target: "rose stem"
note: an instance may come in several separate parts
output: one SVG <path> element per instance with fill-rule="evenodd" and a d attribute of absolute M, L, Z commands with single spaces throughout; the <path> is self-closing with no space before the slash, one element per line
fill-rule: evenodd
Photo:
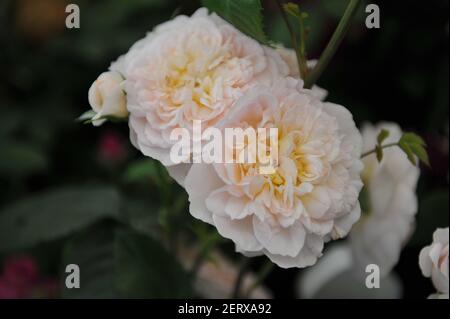
<path fill-rule="evenodd" d="M 317 64 L 309 74 L 305 80 L 305 87 L 310 88 L 316 83 L 336 52 L 350 26 L 350 23 L 355 14 L 359 4 L 361 0 L 350 0 L 350 1 L 337 27 L 325 49 L 321 55 Z"/>
<path fill-rule="evenodd" d="M 277 0 L 275 1 L 280 11 L 282 17 L 285 22 L 287 28 L 289 32 L 291 38 L 291 42 L 297 58 L 300 75 L 302 75 L 306 74 L 307 70 L 307 65 L 305 55 L 303 54 L 303 50 L 300 50 L 297 39 L 297 37 L 292 26 L 286 13 L 280 1 L 281 0 Z M 303 38 L 302 41 L 304 41 Z"/>
<path fill-rule="evenodd" d="M 366 152 L 361 155 L 361 158 L 363 158 L 374 153 L 376 153 L 376 148 L 375 148 L 371 150 Z M 382 145 L 381 148 L 383 149 L 395 146 L 398 146 L 398 143 L 390 143 L 388 144 Z"/>

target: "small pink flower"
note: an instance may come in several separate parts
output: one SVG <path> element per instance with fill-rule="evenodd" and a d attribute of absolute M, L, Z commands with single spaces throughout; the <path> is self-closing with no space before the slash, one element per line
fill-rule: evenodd
<path fill-rule="evenodd" d="M 127 150 L 124 142 L 122 137 L 118 133 L 114 131 L 108 131 L 101 135 L 98 146 L 98 155 L 101 162 L 112 165 L 116 164 L 123 161 L 127 155 Z"/>
<path fill-rule="evenodd" d="M 38 279 L 39 271 L 37 266 L 35 262 L 31 257 L 25 256 L 18 257 L 9 258 L 5 263 L 3 276 L 12 284 L 20 286 L 23 285 L 25 286 L 36 281 Z"/>
<path fill-rule="evenodd" d="M 4 277 L 0 277 L 0 299 L 16 299 L 21 297 L 21 292 L 19 288 L 15 286 L 11 283 Z"/>
<path fill-rule="evenodd" d="M 19 257 L 11 257 L 5 261 L 3 272 L 0 276 L 0 299 L 40 298 L 49 298 L 57 296 L 58 288 L 57 280 L 52 279 L 42 278 L 35 260 L 28 256 L 21 256 Z"/>

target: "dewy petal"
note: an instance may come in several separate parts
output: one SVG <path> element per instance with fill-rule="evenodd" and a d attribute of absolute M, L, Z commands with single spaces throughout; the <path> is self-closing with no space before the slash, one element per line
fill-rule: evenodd
<path fill-rule="evenodd" d="M 258 217 L 254 216 L 253 219 L 253 224 L 255 235 L 258 240 L 267 251 L 273 254 L 276 254 L 293 257 L 297 256 L 304 245 L 306 233 L 301 223 L 295 223 L 288 228 L 284 228 L 279 226 L 275 227 L 271 226 L 267 221 L 261 221 Z"/>

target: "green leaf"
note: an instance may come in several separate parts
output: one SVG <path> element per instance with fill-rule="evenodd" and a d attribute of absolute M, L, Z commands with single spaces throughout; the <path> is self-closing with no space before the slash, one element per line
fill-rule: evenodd
<path fill-rule="evenodd" d="M 129 225 L 138 232 L 151 235 L 151 236 L 156 238 L 160 232 L 160 226 L 158 218 L 158 208 L 155 203 L 151 200 L 136 199 L 128 197 L 124 201 L 123 206 L 120 213 L 120 220 L 124 223 Z"/>
<path fill-rule="evenodd" d="M 375 149 L 376 153 L 376 155 L 378 162 L 381 162 L 383 158 L 383 150 L 381 146 L 380 145 L 376 145 Z"/>
<path fill-rule="evenodd" d="M 8 142 L 0 144 L 0 174 L 16 178 L 20 178 L 41 172 L 47 169 L 48 165 L 47 157 L 45 155 L 40 149 L 35 147 L 32 145 L 24 143 Z"/>
<path fill-rule="evenodd" d="M 406 154 L 409 160 L 416 166 L 416 161 L 415 156 L 427 165 L 429 165 L 429 158 L 425 148 L 426 144 L 424 140 L 419 136 L 414 133 L 408 132 L 404 133 L 399 142 L 400 147 Z"/>
<path fill-rule="evenodd" d="M 411 151 L 423 162 L 428 166 L 430 166 L 429 157 L 427 152 L 425 148 L 421 145 L 415 144 L 411 144 L 410 147 Z"/>
<path fill-rule="evenodd" d="M 418 135 L 414 133 L 410 132 L 405 132 L 401 138 L 401 142 L 402 141 L 409 144 L 416 144 L 424 146 L 426 145 L 425 141 Z"/>
<path fill-rule="evenodd" d="M 260 0 L 202 0 L 203 5 L 223 18 L 245 34 L 264 44 L 268 44 L 268 40 L 264 31 L 263 24 L 262 6 Z"/>
<path fill-rule="evenodd" d="M 84 123 L 91 122 L 93 117 L 96 115 L 96 112 L 92 110 L 89 110 L 85 112 L 77 118 L 77 121 Z"/>
<path fill-rule="evenodd" d="M 302 17 L 302 15 L 299 7 L 296 3 L 288 2 L 290 3 L 283 4 L 283 8 L 285 11 L 287 13 L 297 18 L 301 19 Z"/>
<path fill-rule="evenodd" d="M 83 231 L 70 240 L 64 247 L 62 258 L 61 294 L 63 298 L 77 299 L 86 298 L 117 298 L 119 294 L 116 286 L 115 268 L 116 264 L 114 234 L 114 228 L 107 224 L 98 224 Z M 79 266 L 80 270 L 80 288 L 73 289 L 68 289 L 65 285 L 65 279 L 67 275 L 65 272 L 65 267 L 70 264 L 74 264 Z"/>
<path fill-rule="evenodd" d="M 384 129 L 382 129 L 377 138 L 377 141 L 380 146 L 388 137 L 389 137 L 390 133 L 388 130 Z"/>
<path fill-rule="evenodd" d="M 158 181 L 159 177 L 158 169 L 157 164 L 154 160 L 148 159 L 144 159 L 133 162 L 129 165 L 126 170 L 123 176 L 123 181 L 131 183 L 136 182 L 147 181 L 145 180 L 152 181 Z"/>
<path fill-rule="evenodd" d="M 130 298 L 184 298 L 189 297 L 192 293 L 190 286 L 190 279 L 188 275 L 174 257 L 169 254 L 164 247 L 154 240 L 146 236 L 142 235 L 126 230 L 118 230 L 116 240 L 118 276 L 118 284 L 119 292 L 124 296 Z"/>
<path fill-rule="evenodd" d="M 89 229 L 78 236 L 66 246 L 63 259 L 63 265 L 76 264 L 80 266 L 80 289 L 68 289 L 63 286 L 63 298 L 70 298 L 175 298 L 184 298 L 192 296 L 192 291 L 189 276 L 174 257 L 159 243 L 151 238 L 121 227 L 103 224 Z"/>
<path fill-rule="evenodd" d="M 64 188 L 54 191 L 48 191 L 19 201 L 0 211 L 0 252 L 6 252 L 30 247 L 40 243 L 57 239 L 68 235 L 103 218 L 118 216 L 120 199 L 118 192 L 110 187 L 74 187 L 72 188 Z"/>
<path fill-rule="evenodd" d="M 400 141 L 398 145 L 404 152 L 407 156 L 408 160 L 414 165 L 418 164 L 417 163 L 416 159 L 413 152 L 412 151 L 410 147 L 407 143 Z"/>

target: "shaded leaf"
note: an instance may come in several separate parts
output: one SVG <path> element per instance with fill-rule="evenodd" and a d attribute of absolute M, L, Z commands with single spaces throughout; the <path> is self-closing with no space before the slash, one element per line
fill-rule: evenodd
<path fill-rule="evenodd" d="M 114 228 L 108 226 L 110 225 L 102 224 L 87 229 L 82 232 L 69 241 L 64 248 L 62 260 L 62 269 L 61 294 L 63 298 L 77 299 L 82 298 L 117 298 L 119 294 L 116 287 L 115 268 L 116 263 L 115 256 Z M 65 267 L 70 264 L 75 264 L 79 266 L 80 270 L 80 288 L 73 289 L 68 289 L 65 285 Z"/>
<path fill-rule="evenodd" d="M 384 129 L 383 128 L 377 137 L 377 141 L 380 146 L 388 137 L 389 137 L 390 133 L 388 130 Z"/>
<path fill-rule="evenodd" d="M 375 149 L 376 153 L 376 155 L 378 162 L 381 162 L 383 158 L 383 151 L 382 147 L 379 146 L 381 145 L 377 145 Z"/>
<path fill-rule="evenodd" d="M 0 145 L 0 174 L 2 174 L 16 178 L 25 177 L 46 170 L 48 166 L 47 156 L 39 149 L 30 144 L 22 143 L 14 143 L 8 142 Z"/>
<path fill-rule="evenodd" d="M 406 154 L 409 160 L 416 166 L 416 160 L 415 155 L 420 160 L 429 166 L 429 160 L 428 155 L 425 148 L 426 144 L 424 140 L 419 136 L 414 133 L 408 132 L 403 134 L 403 135 L 399 141 L 399 146 Z"/>
<path fill-rule="evenodd" d="M 411 144 L 410 147 L 412 152 L 423 162 L 427 165 L 430 166 L 429 157 L 427 152 L 425 148 L 421 145 L 415 144 Z"/>
<path fill-rule="evenodd" d="M 409 145 L 410 144 L 408 144 L 404 142 L 400 141 L 398 145 L 400 145 L 399 146 L 407 156 L 408 160 L 414 165 L 416 165 L 417 164 L 416 159 L 414 156 L 414 154 L 411 149 Z"/>
<path fill-rule="evenodd" d="M 148 201 L 130 198 L 126 198 L 122 209 L 120 213 L 120 220 L 129 225 L 138 232 L 148 234 L 152 236 L 158 234 L 160 230 L 160 226 L 158 218 L 158 207 L 155 206 L 155 204 Z"/>
<path fill-rule="evenodd" d="M 426 145 L 425 141 L 418 135 L 414 133 L 410 132 L 406 132 L 408 133 L 404 133 L 400 140 L 408 144 L 416 144 L 424 146 Z"/>
<path fill-rule="evenodd" d="M 91 228 L 77 236 L 67 245 L 64 254 L 63 265 L 72 263 L 80 266 L 80 289 L 68 289 L 63 286 L 63 298 L 165 298 L 170 297 L 175 298 L 190 297 L 192 293 L 189 276 L 174 257 L 158 242 L 146 236 L 116 225 L 101 224 Z"/>
<path fill-rule="evenodd" d="M 296 3 L 288 2 L 290 3 L 283 4 L 283 8 L 286 12 L 287 13 L 295 17 L 300 19 L 302 16 L 301 17 L 301 12 L 299 7 Z"/>
<path fill-rule="evenodd" d="M 262 6 L 260 0 L 223 0 L 219 1 L 215 0 L 202 0 L 203 5 L 209 9 L 209 10 L 214 12 L 233 25 L 238 29 L 247 35 L 264 44 L 268 43 L 266 35 L 264 31 L 263 24 Z"/>
<path fill-rule="evenodd" d="M 157 165 L 155 161 L 150 159 L 141 159 L 130 164 L 127 168 L 123 176 L 123 180 L 126 182 L 138 182 L 147 180 L 152 181 L 158 181 L 159 177 L 158 169 Z"/>
<path fill-rule="evenodd" d="M 9 251 L 26 248 L 44 242 L 50 241 L 68 235 L 101 219 L 108 217 L 118 217 L 120 197 L 115 189 L 108 187 L 74 187 L 72 188 L 64 188 L 54 191 L 48 191 L 19 201 L 0 211 L 0 252 Z"/>
<path fill-rule="evenodd" d="M 174 257 L 169 254 L 164 247 L 154 240 L 146 236 L 135 233 L 121 228 L 116 235 L 117 263 L 118 271 L 117 275 L 118 289 L 121 295 L 128 298 L 184 298 L 189 297 L 192 293 L 189 276 L 184 270 Z"/>

